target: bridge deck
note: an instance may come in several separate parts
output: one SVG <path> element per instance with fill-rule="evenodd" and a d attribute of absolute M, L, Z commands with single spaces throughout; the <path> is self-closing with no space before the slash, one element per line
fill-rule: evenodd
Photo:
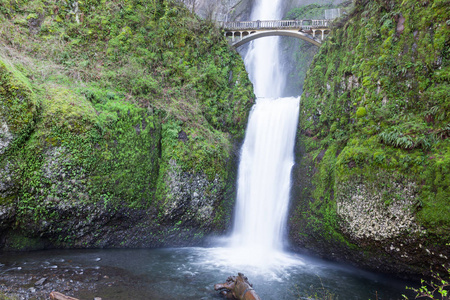
<path fill-rule="evenodd" d="M 309 42 L 320 47 L 321 40 L 324 40 L 325 36 L 330 31 L 329 22 L 332 20 L 324 19 L 319 20 L 277 20 L 259 21 L 223 22 L 219 22 L 219 26 L 224 30 L 226 36 L 234 47 L 237 47 L 250 41 L 261 37 L 272 36 L 289 36 L 299 38 Z"/>
<path fill-rule="evenodd" d="M 252 30 L 267 30 L 284 29 L 288 29 L 309 30 L 317 28 L 328 28 L 330 20 L 270 20 L 266 21 L 252 21 L 230 22 L 219 22 L 220 27 L 227 31 Z"/>

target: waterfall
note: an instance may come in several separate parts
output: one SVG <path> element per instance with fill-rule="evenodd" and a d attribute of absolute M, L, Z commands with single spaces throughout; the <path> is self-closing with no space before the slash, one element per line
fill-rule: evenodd
<path fill-rule="evenodd" d="M 258 98 L 263 97 L 269 97 L 273 98 L 280 97 L 283 93 L 285 79 L 280 68 L 279 49 L 279 37 L 266 37 L 252 41 L 248 51 L 244 58 L 245 64 L 254 87 L 255 94 Z M 252 20 L 281 20 L 281 0 L 257 0 L 254 5 L 251 15 Z"/>
<path fill-rule="evenodd" d="M 299 98 L 280 98 L 283 94 L 285 77 L 280 67 L 278 37 L 268 37 L 255 40 L 251 43 L 244 61 L 254 88 L 257 100 L 250 114 L 245 137 L 241 152 L 239 168 L 237 201 L 232 240 L 233 247 L 242 249 L 251 259 L 258 263 L 265 262 L 270 254 L 282 250 L 282 240 L 286 219 L 289 201 L 290 181 L 290 174 L 294 161 L 294 147 L 299 107 Z M 252 20 L 274 20 L 281 19 L 281 0 L 260 0 L 255 3 L 251 16 Z"/>
<path fill-rule="evenodd" d="M 298 98 L 266 99 L 258 99 L 257 104 L 253 107 L 249 121 L 245 138 L 241 151 L 238 179 L 238 190 L 233 242 L 237 246 L 271 250 L 280 250 L 282 243 L 281 239 L 286 218 L 289 199 L 290 181 L 290 174 L 294 161 L 293 151 L 298 117 Z"/>

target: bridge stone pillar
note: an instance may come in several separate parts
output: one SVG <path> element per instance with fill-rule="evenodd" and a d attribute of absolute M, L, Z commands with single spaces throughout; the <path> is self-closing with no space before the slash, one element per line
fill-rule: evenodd
<path fill-rule="evenodd" d="M 312 29 L 313 34 L 313 38 L 315 38 L 315 34 L 316 30 L 314 29 Z"/>
<path fill-rule="evenodd" d="M 321 40 L 324 40 L 324 31 L 326 30 L 321 30 Z"/>

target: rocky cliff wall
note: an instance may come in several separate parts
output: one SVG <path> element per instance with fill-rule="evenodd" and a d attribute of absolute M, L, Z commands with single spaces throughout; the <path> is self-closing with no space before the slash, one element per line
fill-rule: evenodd
<path fill-rule="evenodd" d="M 144 6 L 138 1 L 128 1 L 125 7 L 121 1 L 111 1 L 104 5 L 98 1 L 76 2 L 49 2 L 23 1 L 19 3 L 1 2 L 0 15 L 0 239 L 0 249 L 33 249 L 51 247 L 134 247 L 176 245 L 191 245 L 203 243 L 206 235 L 223 232 L 231 219 L 237 158 L 236 146 L 243 137 L 248 113 L 253 100 L 252 89 L 240 57 L 231 50 L 219 31 L 210 22 L 200 21 L 176 1 L 161 1 Z"/>
<path fill-rule="evenodd" d="M 242 21 L 249 20 L 252 7 L 256 2 L 253 0 L 216 0 L 212 1 L 202 0 L 183 0 L 186 6 L 191 9 L 193 8 L 197 14 L 203 18 L 221 21 Z M 311 4 L 322 5 L 329 5 L 327 4 L 338 5 L 346 0 L 287 0 L 283 2 L 283 15 L 285 15 L 291 10 L 295 8 Z"/>
<path fill-rule="evenodd" d="M 203 18 L 207 19 L 211 19 L 219 21 L 233 21 L 248 20 L 250 15 L 252 6 L 253 4 L 253 0 L 217 0 L 213 1 L 201 0 L 197 0 L 197 6 L 195 10 L 197 14 Z"/>
<path fill-rule="evenodd" d="M 290 238 L 294 245 L 331 258 L 348 261 L 380 271 L 407 274 L 416 274 L 439 268 L 449 260 L 450 204 L 449 110 L 450 36 L 448 1 L 378 1 L 356 1 L 354 10 L 347 16 L 335 22 L 332 33 L 320 48 L 308 72 L 301 101 L 300 125 L 298 130 L 297 149 L 298 162 L 294 171 L 294 200 L 290 218 Z"/>

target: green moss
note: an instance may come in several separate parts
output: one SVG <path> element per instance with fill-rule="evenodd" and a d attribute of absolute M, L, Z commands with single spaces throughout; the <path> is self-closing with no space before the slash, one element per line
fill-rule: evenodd
<path fill-rule="evenodd" d="M 289 79 L 286 84 L 288 93 L 297 94 L 301 93 L 303 83 L 309 67 L 313 59 L 319 48 L 311 43 L 301 40 L 286 38 L 282 38 L 283 47 L 289 48 L 283 54 L 285 58 L 289 57 L 289 61 L 296 62 L 288 67 Z M 300 20 L 323 19 L 325 15 L 325 10 L 339 7 L 343 13 L 345 10 L 346 2 L 338 5 L 328 4 L 316 4 L 302 5 L 294 8 L 287 12 L 283 19 L 291 20 L 295 19 Z M 331 68 L 328 72 L 332 72 Z"/>
<path fill-rule="evenodd" d="M 144 109 L 135 106 L 129 103 L 118 100 L 109 102 L 103 105 L 97 104 L 96 108 L 101 112 L 97 126 L 97 130 L 93 131 L 94 138 L 100 138 L 96 144 L 97 150 L 90 161 L 92 165 L 92 193 L 105 199 L 126 201 L 134 206 L 147 206 L 152 203 L 154 190 L 159 171 L 160 157 L 160 143 L 161 137 L 160 116 L 155 113 L 150 114 Z"/>
<path fill-rule="evenodd" d="M 367 115 L 367 112 L 365 107 L 358 107 L 357 111 L 356 112 L 356 116 L 357 118 L 361 118 Z"/>
<path fill-rule="evenodd" d="M 63 87 L 50 86 L 46 91 L 47 97 L 44 97 L 42 104 L 42 112 L 41 117 L 42 121 L 39 125 L 41 134 L 45 134 L 45 131 L 50 131 L 55 128 L 75 134 L 84 134 L 89 131 L 96 122 L 96 114 L 94 109 L 90 102 L 86 100 L 83 95 L 77 95 L 72 91 Z"/>
<path fill-rule="evenodd" d="M 8 250 L 17 250 L 21 251 L 28 250 L 36 250 L 41 249 L 43 248 L 45 244 L 44 244 L 43 240 L 38 237 L 37 238 L 25 236 L 18 232 L 14 232 L 10 234 L 9 235 L 6 242 Z"/>
<path fill-rule="evenodd" d="M 382 1 L 372 1 L 365 4 L 356 4 L 355 9 L 342 19 L 336 20 L 332 32 L 316 55 L 305 80 L 300 119 L 300 127 L 303 132 L 302 143 L 306 148 L 305 159 L 312 160 L 314 171 L 311 189 L 309 211 L 304 215 L 320 228 L 331 228 L 333 212 L 336 208 L 333 199 L 336 187 L 362 175 L 367 184 L 381 182 L 410 182 L 419 187 L 414 212 L 416 221 L 425 229 L 430 239 L 439 246 L 450 239 L 450 208 L 449 171 L 449 141 L 448 136 L 450 83 L 448 78 L 450 29 L 447 23 L 450 12 L 444 9 L 441 1 L 432 1 L 419 6 L 410 1 L 391 1 L 389 5 Z M 400 14 L 405 18 L 404 32 L 396 31 Z M 384 174 L 383 180 L 378 179 L 376 174 Z"/>
<path fill-rule="evenodd" d="M 39 105 L 34 93 L 28 80 L 21 72 L 14 68 L 4 59 L 0 59 L 0 106 L 2 109 L 0 113 L 0 117 L 4 119 L 11 132 L 15 135 L 23 138 L 28 135 L 34 126 Z"/>
<path fill-rule="evenodd" d="M 440 147 L 441 153 L 427 157 L 427 161 L 416 161 L 416 163 L 424 164 L 426 165 L 420 177 L 421 181 L 425 183 L 421 191 L 421 209 L 418 213 L 419 220 L 421 220 L 423 224 L 438 234 L 444 236 L 448 236 L 450 212 L 449 200 L 450 192 L 450 171 L 450 157 L 449 153 L 450 147 L 450 143 L 447 142 L 445 146 Z"/>
<path fill-rule="evenodd" d="M 89 1 L 79 2 L 80 15 L 71 14 L 70 3 L 61 2 L 23 1 L 0 4 L 0 15 L 3 19 L 0 41 L 9 47 L 4 53 L 14 62 L 14 66 L 0 73 L 21 83 L 21 93 L 36 103 L 32 114 L 10 120 L 26 124 L 32 115 L 34 122 L 19 146 L 14 148 L 5 159 L 17 162 L 19 189 L 16 194 L 18 218 L 15 226 L 27 232 L 30 223 L 38 229 L 42 220 L 67 224 L 67 220 L 57 214 L 58 206 L 93 204 L 114 209 L 121 207 L 145 208 L 157 214 L 160 202 L 169 192 L 165 182 L 170 161 L 175 161 L 185 174 L 205 174 L 209 180 L 217 179 L 222 185 L 231 176 L 230 159 L 233 144 L 243 136 L 249 110 L 254 98 L 251 85 L 240 56 L 230 48 L 219 29 L 213 24 L 199 19 L 177 1 L 165 0 L 145 4 L 133 0 L 126 3 Z M 28 16 L 39 19 L 38 26 L 30 28 L 27 21 Z M 35 98 L 42 100 L 42 110 L 38 110 Z M 216 202 L 217 216 L 225 214 Z M 15 89 L 7 87 L 5 94 L 17 93 Z M 73 238 L 70 242 L 57 240 L 67 246 L 73 244 Z M 214 191 L 220 201 L 223 191 Z M 75 236 L 65 228 L 66 234 L 61 236 Z M 217 226 L 223 228 L 223 223 L 216 219 Z M 18 106 L 17 111 L 27 112 Z"/>

